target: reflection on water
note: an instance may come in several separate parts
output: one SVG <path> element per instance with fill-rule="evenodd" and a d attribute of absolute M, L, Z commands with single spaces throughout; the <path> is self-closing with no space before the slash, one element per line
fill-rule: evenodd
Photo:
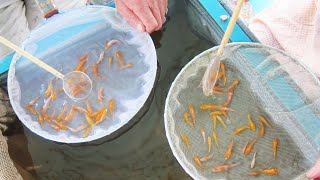
<path fill-rule="evenodd" d="M 171 8 L 172 14 L 162 33 L 154 33 L 154 39 L 155 43 L 158 48 L 157 52 L 159 64 L 161 69 L 153 100 L 148 111 L 138 123 L 131 129 L 115 140 L 97 145 L 89 145 L 72 147 L 65 144 L 59 144 L 48 141 L 34 134 L 25 128 L 25 132 L 28 142 L 28 150 L 32 158 L 34 164 L 41 166 L 35 170 L 36 174 L 39 179 L 191 179 L 179 165 L 172 154 L 165 135 L 163 118 L 164 104 L 170 85 L 183 66 L 195 56 L 211 46 L 206 41 L 195 36 L 188 27 L 187 21 L 185 17 L 184 6 L 183 2 L 179 1 L 175 6 L 180 8 Z"/>

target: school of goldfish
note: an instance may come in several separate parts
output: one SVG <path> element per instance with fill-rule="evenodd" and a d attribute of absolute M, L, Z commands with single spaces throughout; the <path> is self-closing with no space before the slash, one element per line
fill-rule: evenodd
<path fill-rule="evenodd" d="M 234 93 L 234 89 L 237 87 L 241 80 L 234 80 L 229 87 L 226 87 L 227 83 L 227 79 L 225 65 L 224 63 L 221 63 L 220 70 L 218 76 L 217 85 L 213 88 L 212 93 L 215 94 L 224 95 L 224 89 L 227 93 L 226 101 L 223 105 L 207 104 L 202 104 L 199 109 L 203 111 L 209 111 L 212 117 L 213 129 L 212 135 L 212 140 L 209 134 L 208 138 L 204 128 L 200 128 L 200 135 L 202 136 L 203 142 L 208 148 L 208 152 L 204 155 L 202 157 L 196 154 L 193 156 L 193 160 L 196 166 L 203 170 L 207 170 L 205 163 L 213 158 L 214 152 L 212 152 L 212 141 L 213 140 L 217 147 L 219 147 L 219 137 L 215 130 L 218 128 L 218 122 L 223 128 L 227 128 L 227 126 L 223 119 L 224 118 L 228 120 L 229 118 L 227 114 L 231 112 L 236 113 L 235 110 L 230 108 L 229 105 L 231 104 Z M 243 148 L 241 153 L 245 156 L 247 156 L 251 154 L 257 141 L 265 136 L 266 127 L 273 128 L 269 122 L 264 116 L 260 115 L 259 118 L 260 129 L 258 137 L 252 140 L 247 142 Z M 195 129 L 197 120 L 196 117 L 196 110 L 192 104 L 188 104 L 187 109 L 183 114 L 183 118 L 185 123 L 191 128 Z M 241 176 L 259 176 L 263 174 L 271 176 L 278 175 L 281 171 L 277 168 L 270 168 L 266 169 L 258 168 L 250 172 L 244 172 Z M 235 136 L 245 131 L 250 131 L 254 132 L 258 130 L 256 123 L 249 113 L 247 118 L 249 123 L 244 124 L 240 127 L 233 130 Z M 236 167 L 242 164 L 240 161 L 239 163 L 227 164 L 221 164 L 211 168 L 211 172 L 215 173 L 227 171 Z M 235 152 L 234 147 L 237 142 L 235 142 L 234 138 L 231 138 L 229 145 L 225 151 L 224 161 L 230 160 Z M 273 150 L 273 157 L 275 161 L 277 157 L 277 152 L 279 144 L 279 139 L 276 137 L 274 137 L 273 142 L 270 142 L 270 146 Z M 189 139 L 185 134 L 181 134 L 182 142 L 186 145 L 188 150 L 190 149 L 192 145 Z M 255 168 L 256 164 L 256 158 L 259 154 L 254 151 L 250 165 L 251 169 Z M 217 86 L 222 83 L 224 85 Z"/>
<path fill-rule="evenodd" d="M 110 99 L 108 103 L 105 103 L 104 92 L 103 87 L 98 88 L 97 97 L 97 102 L 103 106 L 97 110 L 93 110 L 91 105 L 89 99 L 86 100 L 83 107 L 71 105 L 69 112 L 68 107 L 65 103 L 60 111 L 56 116 L 56 109 L 52 109 L 52 114 L 48 115 L 47 113 L 50 108 L 51 103 L 53 103 L 63 89 L 55 86 L 54 80 L 50 80 L 44 94 L 41 94 L 35 98 L 25 105 L 25 107 L 32 115 L 36 115 L 38 119 L 39 124 L 43 126 L 46 121 L 50 127 L 57 131 L 65 130 L 66 131 L 68 130 L 75 134 L 83 131 L 81 137 L 84 138 L 88 137 L 91 132 L 93 127 L 98 124 L 102 122 L 109 116 L 113 119 L 115 108 L 115 102 L 114 98 Z M 105 58 L 105 51 L 109 50 L 113 45 L 122 43 L 118 40 L 113 39 L 106 43 L 105 50 L 101 52 L 97 61 L 91 66 L 87 65 L 88 63 L 88 53 L 83 55 L 79 59 L 79 64 L 75 67 L 75 71 L 81 71 L 85 73 L 89 76 L 88 71 L 89 67 L 93 67 L 92 72 L 96 80 L 103 80 L 104 78 L 99 72 L 99 68 L 112 68 L 113 60 L 113 56 L 109 56 L 107 67 L 103 67 L 102 64 Z M 72 85 L 71 89 L 74 97 L 84 92 L 88 86 L 88 82 L 82 81 L 76 83 L 68 82 Z M 132 63 L 125 64 L 123 60 L 122 55 L 120 51 L 116 51 L 115 55 L 118 61 L 118 64 L 121 70 L 134 67 Z M 75 113 L 83 114 L 84 123 L 78 127 L 70 127 L 69 123 L 74 119 Z M 36 109 L 35 105 L 39 100 L 42 96 L 45 98 L 43 107 L 39 110 Z"/>

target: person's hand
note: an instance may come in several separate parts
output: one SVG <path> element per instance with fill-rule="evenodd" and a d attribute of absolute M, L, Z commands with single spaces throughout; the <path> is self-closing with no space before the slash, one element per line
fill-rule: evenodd
<path fill-rule="evenodd" d="M 115 0 L 116 7 L 119 13 L 134 27 L 143 32 L 146 31 L 149 33 L 154 32 L 152 31 L 160 30 L 162 26 L 165 21 L 165 17 L 167 6 L 168 1 L 166 0 Z"/>
<path fill-rule="evenodd" d="M 313 168 L 306 174 L 309 179 L 320 179 L 320 159 L 319 159 Z"/>

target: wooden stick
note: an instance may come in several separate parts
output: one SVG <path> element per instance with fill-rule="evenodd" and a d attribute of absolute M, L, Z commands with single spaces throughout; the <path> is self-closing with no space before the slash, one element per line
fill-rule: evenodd
<path fill-rule="evenodd" d="M 33 56 L 27 52 L 23 50 L 11 42 L 4 38 L 5 37 L 0 36 L 0 42 L 4 44 L 5 45 L 23 56 L 39 66 L 40 67 L 51 73 L 55 76 L 61 79 L 65 78 L 64 77 L 64 75 L 50 66 L 46 64 L 37 58 Z"/>
<path fill-rule="evenodd" d="M 220 45 L 218 50 L 217 52 L 217 56 L 220 57 L 223 53 L 224 49 L 230 38 L 231 34 L 238 19 L 239 15 L 239 14 L 244 3 L 244 0 L 238 0 L 236 8 L 232 15 L 231 19 L 229 23 Z"/>

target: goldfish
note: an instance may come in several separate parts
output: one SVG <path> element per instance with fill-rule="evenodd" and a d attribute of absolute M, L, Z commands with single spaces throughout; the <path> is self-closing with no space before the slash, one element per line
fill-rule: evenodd
<path fill-rule="evenodd" d="M 201 162 L 205 162 L 209 160 L 213 157 L 213 153 L 209 154 L 207 154 L 200 159 Z"/>
<path fill-rule="evenodd" d="M 272 127 L 268 121 L 261 115 L 259 117 L 261 121 L 269 127 L 272 128 Z"/>
<path fill-rule="evenodd" d="M 52 112 L 51 116 L 49 116 L 50 120 L 53 120 L 55 115 L 55 111 L 56 112 L 54 108 L 53 114 Z"/>
<path fill-rule="evenodd" d="M 217 81 L 218 81 L 224 76 L 223 72 L 219 72 L 217 77 Z"/>
<path fill-rule="evenodd" d="M 36 97 L 28 103 L 27 104 L 27 105 L 32 106 L 39 100 L 40 96 L 38 96 Z"/>
<path fill-rule="evenodd" d="M 240 165 L 242 163 L 234 163 L 236 164 L 224 165 L 217 166 L 213 168 L 212 167 L 212 171 L 213 173 L 226 171 L 231 169 Z"/>
<path fill-rule="evenodd" d="M 182 134 L 180 134 L 180 136 L 183 142 L 186 144 L 188 150 L 189 148 L 190 150 L 190 142 L 186 135 Z"/>
<path fill-rule="evenodd" d="M 119 66 L 122 67 L 124 65 L 123 62 L 121 53 L 118 51 L 116 51 L 116 55 L 118 62 Z"/>
<path fill-rule="evenodd" d="M 249 144 L 246 146 L 244 153 L 246 155 L 250 154 L 250 153 L 252 150 L 257 140 L 256 138 L 255 140 L 254 140 Z"/>
<path fill-rule="evenodd" d="M 234 145 L 234 140 L 232 139 L 230 144 L 225 154 L 225 160 L 228 160 L 231 156 Z"/>
<path fill-rule="evenodd" d="M 200 109 L 203 110 L 216 110 L 218 109 L 224 111 L 236 111 L 232 109 L 224 106 L 218 105 L 212 105 L 204 104 L 200 106 Z"/>
<path fill-rule="evenodd" d="M 223 120 L 220 116 L 218 116 L 216 117 L 219 122 L 225 127 L 223 128 L 227 128 Z"/>
<path fill-rule="evenodd" d="M 200 129 L 202 136 L 203 140 L 203 144 L 205 144 L 206 140 L 205 130 L 203 129 L 204 128 Z"/>
<path fill-rule="evenodd" d="M 217 121 L 217 115 L 214 115 L 212 119 L 214 125 L 214 129 L 216 129 Z"/>
<path fill-rule="evenodd" d="M 220 111 L 213 111 L 215 112 L 211 112 L 210 115 L 222 115 L 224 114 Z"/>
<path fill-rule="evenodd" d="M 88 71 L 89 66 L 87 66 L 81 70 L 83 73 L 87 74 L 87 69 Z"/>
<path fill-rule="evenodd" d="M 92 119 L 90 119 L 92 118 L 87 115 L 89 114 L 85 114 L 85 117 L 87 121 L 90 126 L 94 126 L 94 123 Z"/>
<path fill-rule="evenodd" d="M 194 127 L 194 126 L 190 120 L 187 112 L 184 112 L 183 114 L 184 120 L 189 126 Z"/>
<path fill-rule="evenodd" d="M 58 116 L 56 120 L 58 121 L 58 122 L 62 120 L 65 115 L 67 111 L 67 106 L 65 105 L 64 104 L 63 109 Z"/>
<path fill-rule="evenodd" d="M 89 116 L 92 118 L 93 118 L 97 116 L 99 114 L 105 109 L 106 109 L 106 107 L 102 107 L 102 108 L 96 111 Z"/>
<path fill-rule="evenodd" d="M 100 117 L 97 121 L 96 119 L 96 124 L 101 122 L 106 119 L 107 115 L 107 111 L 108 112 L 106 108 L 104 111 L 103 110 Z"/>
<path fill-rule="evenodd" d="M 104 99 L 103 92 L 103 88 L 101 88 L 103 87 L 99 88 L 98 93 L 98 102 L 101 103 L 103 102 L 103 97 Z"/>
<path fill-rule="evenodd" d="M 32 105 L 28 105 L 28 103 L 25 107 L 29 112 L 35 115 L 37 114 L 36 111 Z"/>
<path fill-rule="evenodd" d="M 35 106 L 33 105 L 37 102 L 40 97 L 41 96 L 39 96 L 35 98 L 28 103 L 27 104 L 25 107 L 30 113 L 31 111 L 31 113 L 36 115 L 37 114 L 36 111 L 33 106 Z"/>
<path fill-rule="evenodd" d="M 249 125 L 252 131 L 256 131 L 256 127 L 254 123 L 253 122 L 253 121 L 251 117 L 249 113 L 248 116 Z"/>
<path fill-rule="evenodd" d="M 271 176 L 279 174 L 280 170 L 275 168 L 270 168 L 272 169 L 267 169 L 263 170 L 265 169 L 260 169 L 260 172 L 266 174 L 267 175 L 271 175 Z"/>
<path fill-rule="evenodd" d="M 234 92 L 233 94 L 233 90 L 229 90 L 228 92 L 228 96 L 227 100 L 224 105 L 224 106 L 228 106 L 231 102 L 233 97 Z"/>
<path fill-rule="evenodd" d="M 226 75 L 225 66 L 225 64 L 223 63 L 221 63 L 220 66 L 221 71 L 223 75 L 224 80 L 223 78 L 224 83 L 223 83 L 225 87 L 227 79 Z"/>
<path fill-rule="evenodd" d="M 189 104 L 188 106 L 189 112 L 191 116 L 193 123 L 194 127 L 196 123 L 196 112 L 193 106 L 191 105 L 193 104 Z"/>
<path fill-rule="evenodd" d="M 245 154 L 245 150 L 246 150 L 249 143 L 249 141 L 247 141 L 243 149 L 242 148 L 242 153 Z"/>
<path fill-rule="evenodd" d="M 226 111 L 221 111 L 222 115 L 223 114 L 228 120 L 229 118 Z"/>
<path fill-rule="evenodd" d="M 115 39 L 110 40 L 107 44 L 106 42 L 105 49 L 106 50 L 107 50 L 113 45 L 117 43 L 120 43 L 120 41 Z"/>
<path fill-rule="evenodd" d="M 47 98 L 51 95 L 53 86 L 53 84 L 52 80 L 50 80 L 46 91 L 45 92 L 45 97 Z"/>
<path fill-rule="evenodd" d="M 251 168 L 254 168 L 256 160 L 256 156 L 257 152 L 255 152 L 253 156 L 253 158 L 250 165 Z"/>
<path fill-rule="evenodd" d="M 82 125 L 75 129 L 71 128 L 69 128 L 71 132 L 76 133 L 77 133 L 87 128 L 89 126 L 85 124 L 82 124 Z"/>
<path fill-rule="evenodd" d="M 104 51 L 100 53 L 98 61 L 95 63 L 99 65 L 100 64 L 103 62 L 105 54 L 105 52 Z"/>
<path fill-rule="evenodd" d="M 62 129 L 60 127 L 52 124 L 49 124 L 49 126 L 57 131 L 60 131 Z"/>
<path fill-rule="evenodd" d="M 212 94 L 218 94 L 222 95 L 224 93 L 219 91 L 214 90 L 213 89 Z"/>
<path fill-rule="evenodd" d="M 198 168 L 199 166 L 201 169 L 205 169 L 205 167 L 202 163 L 197 155 L 196 155 L 194 156 L 193 157 L 194 162 L 197 164 Z"/>
<path fill-rule="evenodd" d="M 43 118 L 39 112 L 35 111 L 38 117 L 38 121 L 40 125 L 43 125 L 44 121 L 44 119 Z"/>
<path fill-rule="evenodd" d="M 135 66 L 131 63 L 129 63 L 124 65 L 120 68 L 122 69 L 126 69 L 134 67 Z"/>
<path fill-rule="evenodd" d="M 260 135 L 262 138 L 265 134 L 265 128 L 263 123 L 262 122 L 261 120 L 260 123 L 260 128 L 261 126 L 260 131 Z"/>
<path fill-rule="evenodd" d="M 259 176 L 260 174 L 260 172 L 258 171 L 252 171 L 246 174 L 243 174 L 243 176 Z"/>
<path fill-rule="evenodd" d="M 87 53 L 83 55 L 78 59 L 81 61 L 87 60 L 88 56 L 88 53 Z"/>
<path fill-rule="evenodd" d="M 87 99 L 86 102 L 86 110 L 88 114 L 92 114 L 92 110 L 89 99 Z"/>
<path fill-rule="evenodd" d="M 276 136 L 273 141 L 273 148 L 274 160 L 276 160 L 277 154 L 277 152 L 278 140 Z"/>
<path fill-rule="evenodd" d="M 212 146 L 211 137 L 209 136 L 207 140 L 208 146 L 208 153 L 207 153 L 208 155 L 211 151 Z"/>
<path fill-rule="evenodd" d="M 87 129 L 86 127 L 86 130 L 82 136 L 82 138 L 84 138 L 89 137 L 87 136 L 91 133 L 92 127 L 88 127 Z"/>
<path fill-rule="evenodd" d="M 250 129 L 250 126 L 246 125 L 243 126 L 239 128 L 234 130 L 234 134 L 238 134 L 242 132 L 247 129 Z"/>
<path fill-rule="evenodd" d="M 110 69 L 112 67 L 113 57 L 114 56 L 110 56 L 108 60 L 108 68 Z"/>
<path fill-rule="evenodd" d="M 101 78 L 99 74 L 98 64 L 95 63 L 93 67 L 93 73 L 96 78 L 99 79 Z"/>
<path fill-rule="evenodd" d="M 224 90 L 225 87 L 224 86 L 220 87 L 222 86 L 215 86 L 214 88 L 213 86 L 213 91 L 219 91 Z"/>
<path fill-rule="evenodd" d="M 55 88 L 53 89 L 52 90 L 51 97 L 51 101 L 54 101 L 56 99 L 57 95 L 57 89 Z"/>
<path fill-rule="evenodd" d="M 73 119 L 75 114 L 74 115 L 74 110 L 72 107 L 69 113 L 65 119 L 63 121 L 64 123 L 68 123 L 69 122 Z"/>
<path fill-rule="evenodd" d="M 114 99 L 110 99 L 109 102 L 109 109 L 111 118 L 113 118 L 114 110 Z"/>
<path fill-rule="evenodd" d="M 72 106 L 72 108 L 75 112 L 76 111 L 83 113 L 88 113 L 87 110 L 81 107 L 77 106 Z"/>
<path fill-rule="evenodd" d="M 62 123 L 55 120 L 52 120 L 52 122 L 56 124 L 60 129 L 64 130 L 68 130 L 68 127 L 66 126 Z"/>
<path fill-rule="evenodd" d="M 50 117 L 48 116 L 46 112 L 48 110 L 43 108 L 41 109 L 41 113 L 45 120 L 50 121 Z"/>
<path fill-rule="evenodd" d="M 228 88 L 228 90 L 232 90 L 235 86 L 236 87 L 240 82 L 239 78 L 238 80 L 235 80 Z"/>
<path fill-rule="evenodd" d="M 216 134 L 213 130 L 213 138 L 215 142 L 216 145 L 219 146 L 218 141 L 218 139 Z"/>
<path fill-rule="evenodd" d="M 75 71 L 81 71 L 83 67 L 87 62 L 87 59 L 82 59 L 84 60 L 80 60 L 79 64 L 76 66 Z"/>

